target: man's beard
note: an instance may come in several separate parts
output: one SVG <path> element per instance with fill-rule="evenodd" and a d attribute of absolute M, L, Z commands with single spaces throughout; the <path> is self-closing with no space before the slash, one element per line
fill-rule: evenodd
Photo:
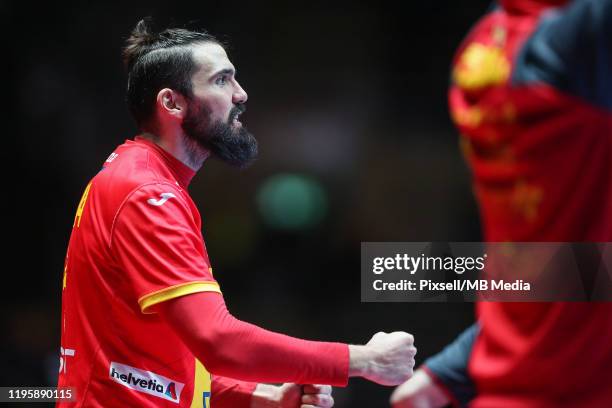
<path fill-rule="evenodd" d="M 251 164 L 257 157 L 258 149 L 257 139 L 243 126 L 236 127 L 232 126 L 232 122 L 238 115 L 246 110 L 244 104 L 234 106 L 230 112 L 227 123 L 220 121 L 212 122 L 208 119 L 210 115 L 204 107 L 192 101 L 188 108 L 187 115 L 182 124 L 183 131 L 196 146 L 211 152 L 215 156 L 227 163 L 240 168 L 244 168 Z"/>

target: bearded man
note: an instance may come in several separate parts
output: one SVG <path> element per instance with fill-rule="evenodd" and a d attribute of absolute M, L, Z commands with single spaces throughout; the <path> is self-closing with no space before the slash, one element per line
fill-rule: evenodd
<path fill-rule="evenodd" d="M 190 181 L 211 154 L 234 166 L 246 167 L 257 155 L 257 142 L 239 120 L 248 96 L 236 79 L 236 71 L 220 42 L 207 33 L 170 28 L 155 34 L 145 21 L 140 21 L 132 33 L 123 52 L 128 72 L 127 102 L 142 134 L 118 147 L 87 186 L 77 210 L 66 259 L 63 281 L 61 355 L 59 386 L 73 388 L 77 406 L 98 407 L 268 407 L 273 408 L 332 407 L 331 385 L 344 386 L 350 376 L 359 376 L 384 385 L 397 385 L 412 375 L 415 351 L 412 336 L 404 332 L 378 333 L 364 346 L 302 340 L 268 331 L 234 318 L 227 310 L 213 272 L 201 232 L 201 217 L 187 190 Z M 277 388 L 263 383 L 287 383 Z M 67 401 L 57 405 L 76 406 Z"/>

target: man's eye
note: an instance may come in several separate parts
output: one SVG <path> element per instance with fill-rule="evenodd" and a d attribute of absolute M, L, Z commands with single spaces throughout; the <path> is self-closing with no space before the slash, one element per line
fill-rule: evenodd
<path fill-rule="evenodd" d="M 219 85 L 225 85 L 225 84 L 227 81 L 227 77 L 225 76 L 219 76 L 215 81 L 216 84 Z"/>

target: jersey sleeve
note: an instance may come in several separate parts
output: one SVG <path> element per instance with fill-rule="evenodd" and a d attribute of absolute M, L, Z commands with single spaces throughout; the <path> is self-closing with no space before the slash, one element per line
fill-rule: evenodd
<path fill-rule="evenodd" d="M 162 303 L 159 308 L 159 315 L 169 326 L 213 376 L 219 375 L 244 381 L 271 383 L 292 382 L 298 384 L 327 384 L 335 386 L 347 386 L 350 361 L 349 348 L 346 344 L 305 340 L 270 331 L 235 318 L 228 311 L 222 296 L 211 293 L 199 293 Z"/>
<path fill-rule="evenodd" d="M 517 59 L 512 82 L 517 85 L 534 82 L 544 82 L 568 94 L 581 98 L 594 105 L 607 110 L 612 109 L 612 39 L 612 0 L 575 0 L 566 7 L 545 15 L 540 22 L 536 31 L 526 42 Z"/>
<path fill-rule="evenodd" d="M 469 403 L 474 397 L 476 393 L 475 386 L 472 380 L 469 376 L 467 367 L 476 337 L 480 329 L 479 324 L 475 323 L 459 335 L 452 343 L 447 346 L 439 353 L 426 360 L 424 364 L 424 368 L 433 378 L 433 379 L 447 391 L 454 405 L 463 407 L 469 405 Z"/>
<path fill-rule="evenodd" d="M 165 183 L 157 183 L 140 187 L 128 196 L 116 214 L 111 232 L 110 249 L 122 273 L 121 278 L 125 280 L 131 294 L 143 313 L 155 313 L 155 305 L 170 299 L 198 292 L 220 292 L 219 286 L 213 278 L 202 236 L 194 211 L 176 187 Z"/>
<path fill-rule="evenodd" d="M 220 376 L 213 375 L 211 384 L 212 388 L 211 405 L 217 408 L 250 408 L 254 391 L 258 383 L 237 380 Z"/>

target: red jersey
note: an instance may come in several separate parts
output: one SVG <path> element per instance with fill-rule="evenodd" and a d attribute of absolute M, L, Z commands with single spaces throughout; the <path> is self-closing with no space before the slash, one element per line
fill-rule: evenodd
<path fill-rule="evenodd" d="M 565 1 L 501 0 L 501 6 L 489 13 L 477 24 L 459 49 L 453 68 L 453 82 L 449 96 L 452 115 L 462 135 L 462 146 L 473 173 L 475 190 L 486 241 L 612 242 L 612 108 L 609 91 L 601 92 L 609 82 L 609 67 L 596 66 L 610 59 L 592 57 L 610 49 L 611 36 L 605 33 L 609 24 L 598 23 L 598 19 L 610 16 L 596 7 L 610 9 L 610 2 L 590 1 L 577 2 L 569 8 L 552 12 L 551 5 Z M 481 302 L 477 307 L 481 329 L 471 356 L 469 370 L 477 389 L 475 407 L 610 406 L 612 399 L 612 307 L 608 304 L 582 303 L 505 303 Z"/>
<path fill-rule="evenodd" d="M 102 169 L 87 186 L 77 210 L 66 258 L 63 282 L 61 336 L 61 359 L 59 386 L 72 386 L 76 395 L 76 406 L 99 407 L 119 406 L 126 407 L 209 407 L 210 375 L 178 337 L 154 312 L 158 303 L 183 295 L 204 291 L 221 292 L 213 276 L 201 233 L 201 218 L 186 189 L 195 172 L 152 142 L 142 138 L 137 138 L 118 147 L 107 159 Z M 58 405 L 75 406 L 72 402 Z"/>

